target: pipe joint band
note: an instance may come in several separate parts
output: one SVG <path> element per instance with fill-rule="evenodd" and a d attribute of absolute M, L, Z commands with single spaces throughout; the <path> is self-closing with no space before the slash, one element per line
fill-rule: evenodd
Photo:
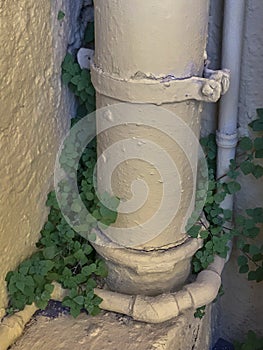
<path fill-rule="evenodd" d="M 228 149 L 232 149 L 236 147 L 238 140 L 238 136 L 236 132 L 232 134 L 228 134 L 223 132 L 217 131 L 216 134 L 216 141 L 218 146 L 222 148 Z"/>
<path fill-rule="evenodd" d="M 165 103 L 175 103 L 190 100 L 194 100 L 208 102 L 215 102 L 228 90 L 229 86 L 230 72 L 226 70 L 213 71 L 205 68 L 204 73 L 205 77 L 193 77 L 182 79 L 177 79 L 173 75 L 169 75 L 161 79 L 155 79 L 147 77 L 141 73 L 142 78 L 121 79 L 120 77 L 110 75 L 105 72 L 94 64 L 91 64 L 91 74 L 92 82 L 97 92 L 103 95 L 123 101 L 135 103 L 152 103 L 158 105 Z"/>

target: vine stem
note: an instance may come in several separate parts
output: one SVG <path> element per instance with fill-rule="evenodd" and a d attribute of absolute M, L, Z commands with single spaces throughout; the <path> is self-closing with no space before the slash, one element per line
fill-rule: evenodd
<path fill-rule="evenodd" d="M 260 268 L 262 267 L 258 264 L 256 263 L 258 262 L 256 262 L 252 259 L 250 255 L 243 251 L 241 252 L 253 263 L 254 263 L 255 266 L 259 268 Z"/>
<path fill-rule="evenodd" d="M 215 180 L 217 181 L 221 180 L 225 177 L 227 177 L 227 173 L 226 173 L 222 175 Z M 240 165 L 238 165 L 234 168 L 235 172 L 236 170 L 240 170 Z M 246 155 L 246 152 L 241 153 L 243 154 L 238 155 L 238 157 L 243 157 L 241 156 Z M 249 160 L 249 157 L 248 157 L 242 162 Z M 253 155 L 254 151 L 254 149 L 252 152 Z"/>

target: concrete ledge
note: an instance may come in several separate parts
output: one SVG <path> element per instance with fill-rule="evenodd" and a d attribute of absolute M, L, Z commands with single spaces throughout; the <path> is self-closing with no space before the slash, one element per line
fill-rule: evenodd
<path fill-rule="evenodd" d="M 195 319 L 193 315 L 195 310 L 191 310 L 172 321 L 156 325 L 133 321 L 131 318 L 119 314 L 104 312 L 94 318 L 82 313 L 76 320 L 69 316 L 62 316 L 56 319 L 51 319 L 41 316 L 32 321 L 26 329 L 23 336 L 10 350 L 48 350 L 52 349 L 75 350 L 81 350 L 85 349 L 94 350 L 117 350 L 121 349 L 130 350 L 209 350 L 209 345 L 210 329 L 209 325 L 210 315 L 210 308 L 208 308 L 207 314 L 203 320 Z"/>

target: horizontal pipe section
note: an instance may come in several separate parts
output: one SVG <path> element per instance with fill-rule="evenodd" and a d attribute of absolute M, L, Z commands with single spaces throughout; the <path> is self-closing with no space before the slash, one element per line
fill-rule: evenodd
<path fill-rule="evenodd" d="M 211 303 L 217 295 L 221 284 L 221 274 L 224 266 L 225 260 L 216 256 L 214 262 L 205 270 L 199 273 L 195 282 L 187 285 L 181 290 L 177 292 L 168 294 L 163 294 L 153 297 L 139 295 L 135 296 L 118 293 L 103 289 L 95 288 L 95 294 L 103 299 L 100 305 L 102 309 L 127 315 L 138 321 L 157 324 L 173 319 L 185 311 L 191 308 L 196 308 Z M 0 350 L 7 350 L 22 334 L 25 326 L 29 321 L 33 315 L 39 308 L 34 304 L 28 305 L 21 311 L 11 316 L 4 318 L 0 326 Z M 54 282 L 55 287 L 51 297 L 52 299 L 60 301 L 68 294 L 68 290 L 63 289 L 61 285 Z"/>

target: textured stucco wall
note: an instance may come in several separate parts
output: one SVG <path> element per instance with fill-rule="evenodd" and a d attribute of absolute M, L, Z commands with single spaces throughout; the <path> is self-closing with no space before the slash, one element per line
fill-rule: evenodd
<path fill-rule="evenodd" d="M 69 119 L 74 113 L 74 101 L 67 91 L 61 86 L 60 67 L 69 43 L 73 47 L 78 45 L 79 39 L 78 28 L 74 29 L 73 23 L 79 16 L 80 10 L 83 4 L 83 0 L 73 1 L 61 1 L 23 0 L 19 1 L 3 0 L 0 4 L 0 69 L 1 73 L 0 100 L 0 112 L 1 116 L 0 127 L 0 176 L 1 180 L 0 189 L 0 254 L 1 258 L 0 281 L 0 319 L 3 315 L 7 300 L 4 278 L 7 272 L 33 252 L 42 225 L 47 215 L 45 204 L 47 192 L 51 189 L 53 181 L 52 176 L 55 157 L 61 138 L 69 125 Z M 56 15 L 61 8 L 66 14 L 64 21 L 59 22 Z"/>
<path fill-rule="evenodd" d="M 220 300 L 218 307 L 219 313 L 215 311 L 213 316 L 217 319 L 214 321 L 215 337 L 224 337 L 230 339 L 242 339 L 247 331 L 251 329 L 263 335 L 263 301 L 262 297 L 263 287 L 262 283 L 248 282 L 245 276 L 238 273 L 238 267 L 236 263 L 236 259 L 238 255 L 238 251 L 234 249 L 231 260 L 227 265 L 223 274 L 224 278 L 223 282 L 225 294 Z M 255 116 L 255 109 L 263 106 L 263 68 L 262 64 L 263 50 L 263 24 L 262 20 L 263 4 L 262 0 L 246 0 L 246 6 L 242 60 L 242 65 L 240 89 L 239 112 L 238 120 L 239 132 L 241 136 L 247 135 L 249 131 L 247 125 Z M 236 196 L 235 203 L 235 208 L 236 212 L 241 212 L 245 209 L 251 207 L 263 206 L 263 181 L 247 176 L 239 179 L 242 183 L 242 191 Z M 221 62 L 217 59 L 221 51 L 216 48 L 220 34 L 220 19 L 222 16 L 222 3 L 220 8 L 220 0 L 211 0 L 211 22 L 209 36 L 208 55 L 212 62 Z M 216 127 L 209 117 L 209 110 L 207 107 L 204 112 L 203 123 L 203 134 L 214 132 Z M 259 238 L 262 243 L 263 232 Z M 222 68 L 217 64 L 214 68 Z"/>

